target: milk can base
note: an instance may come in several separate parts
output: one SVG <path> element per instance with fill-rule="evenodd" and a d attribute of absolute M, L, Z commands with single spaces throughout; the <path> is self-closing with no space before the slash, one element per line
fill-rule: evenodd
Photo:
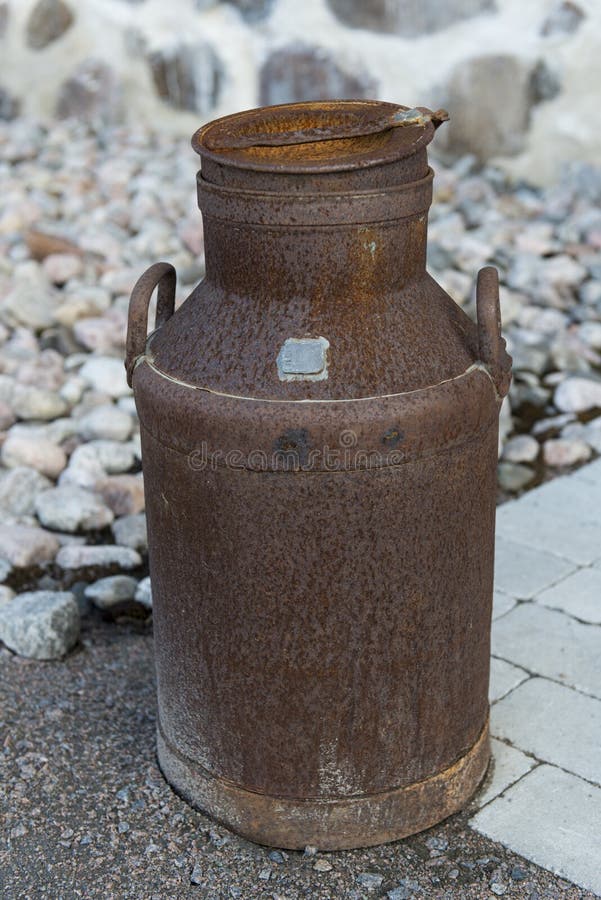
<path fill-rule="evenodd" d="M 474 793 L 485 776 L 490 756 L 488 720 L 479 737 L 470 750 L 450 767 L 422 781 L 381 793 L 345 799 L 304 800 L 273 797 L 244 789 L 203 772 L 167 742 L 159 729 L 157 735 L 157 754 L 160 767 L 165 777 L 179 794 L 192 805 L 245 838 L 263 845 L 300 850 L 311 845 L 321 850 L 336 850 L 366 847 L 398 840 L 428 828 L 461 809 Z"/>

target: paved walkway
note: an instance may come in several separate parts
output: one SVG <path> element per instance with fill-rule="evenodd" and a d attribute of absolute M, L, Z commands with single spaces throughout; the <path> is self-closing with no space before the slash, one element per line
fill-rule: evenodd
<path fill-rule="evenodd" d="M 491 718 L 495 764 L 492 778 L 476 800 L 479 810 L 469 822 L 474 829 L 574 883 L 601 895 L 601 460 L 541 487 L 498 509 L 494 618 L 492 631 Z"/>

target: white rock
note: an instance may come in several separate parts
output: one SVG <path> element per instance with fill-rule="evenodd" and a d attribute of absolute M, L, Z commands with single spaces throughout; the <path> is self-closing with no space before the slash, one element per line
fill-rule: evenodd
<path fill-rule="evenodd" d="M 601 418 L 595 418 L 587 423 L 585 427 L 585 433 L 582 439 L 597 453 L 601 453 Z"/>
<path fill-rule="evenodd" d="M 501 461 L 498 466 L 497 475 L 499 486 L 504 490 L 512 492 L 520 491 L 532 481 L 535 473 L 531 468 L 522 464 L 505 461 Z"/>
<path fill-rule="evenodd" d="M 3 301 L 1 311 L 3 320 L 9 325 L 23 325 L 39 330 L 49 327 L 55 322 L 55 311 L 59 302 L 59 295 L 50 285 L 47 278 L 38 264 L 33 261 L 29 261 L 20 265 L 15 273 L 12 289 Z"/>
<path fill-rule="evenodd" d="M 71 418 L 61 418 L 45 423 L 28 422 L 15 424 L 11 429 L 10 433 L 11 435 L 25 438 L 29 440 L 44 441 L 49 441 L 54 444 L 61 444 L 66 440 L 75 434 L 75 427 Z"/>
<path fill-rule="evenodd" d="M 57 285 L 62 285 L 71 279 L 81 275 L 84 267 L 81 257 L 74 254 L 66 253 L 54 253 L 47 256 L 44 260 L 42 266 L 44 271 L 50 282 Z"/>
<path fill-rule="evenodd" d="M 94 448 L 86 444 L 76 448 L 71 455 L 68 466 L 59 476 L 59 486 L 75 486 L 94 490 L 97 484 L 103 481 L 106 477 L 106 473 L 102 467 L 97 453 Z"/>
<path fill-rule="evenodd" d="M 129 472 L 135 461 L 135 454 L 133 448 L 126 444 L 110 440 L 95 440 L 90 442 L 87 446 L 93 449 L 97 456 L 100 464 L 106 473 L 112 474 Z"/>
<path fill-rule="evenodd" d="M 12 409 L 9 404 L 2 400 L 0 400 L 0 431 L 6 431 L 11 427 L 16 420 L 16 417 Z"/>
<path fill-rule="evenodd" d="M 86 440 L 98 439 L 102 440 L 123 441 L 127 440 L 132 430 L 132 418 L 128 413 L 113 405 L 101 405 L 84 414 L 77 422 L 78 433 Z"/>
<path fill-rule="evenodd" d="M 37 516 L 42 524 L 57 531 L 72 532 L 102 528 L 111 523 L 114 517 L 112 512 L 98 495 L 79 487 L 66 485 L 53 488 L 44 492 L 38 496 L 35 502 L 35 508 Z"/>
<path fill-rule="evenodd" d="M 152 609 L 152 599 L 151 582 L 150 577 L 146 577 L 139 582 L 135 594 L 135 600 L 148 609 Z"/>
<path fill-rule="evenodd" d="M 116 516 L 121 516 L 140 513 L 145 509 L 144 484 L 141 472 L 140 474 L 126 474 L 109 476 L 97 484 L 97 489 L 104 499 L 106 504 L 112 509 Z"/>
<path fill-rule="evenodd" d="M 13 468 L 21 466 L 25 466 L 36 470 L 42 474 L 55 479 L 65 467 L 67 463 L 67 458 L 63 448 L 47 440 L 43 441 L 9 434 L 2 447 L 1 455 L 2 463 L 8 468 Z"/>
<path fill-rule="evenodd" d="M 583 412 L 595 408 L 601 408 L 601 381 L 579 376 L 572 376 L 567 378 L 559 384 L 555 392 L 554 401 L 556 408 L 562 412 Z"/>
<path fill-rule="evenodd" d="M 544 443 L 543 450 L 544 461 L 547 465 L 555 467 L 564 467 L 587 461 L 591 457 L 592 453 L 590 446 L 582 440 L 574 439 L 559 438 L 549 440 Z"/>
<path fill-rule="evenodd" d="M 137 409 L 134 396 L 127 396 L 120 398 L 117 402 L 118 408 L 126 412 L 131 415 L 135 419 L 137 419 Z"/>
<path fill-rule="evenodd" d="M 525 463 L 532 462 L 537 458 L 540 448 L 538 441 L 530 435 L 524 434 L 510 438 L 504 446 L 502 457 L 505 461 L 517 463 Z"/>
<path fill-rule="evenodd" d="M 69 406 L 73 406 L 80 401 L 84 391 L 87 386 L 87 382 L 78 376 L 74 376 L 67 379 L 61 387 L 59 391 L 59 395 Z"/>
<path fill-rule="evenodd" d="M 512 415 L 509 394 L 504 399 L 501 405 L 499 420 L 499 427 L 498 450 L 499 455 L 501 454 L 504 443 L 513 429 Z"/>
<path fill-rule="evenodd" d="M 122 360 L 112 357 L 97 356 L 89 359 L 81 368 L 80 375 L 96 390 L 112 397 L 117 398 L 129 395 L 131 391 L 127 384 L 125 369 Z"/>
<path fill-rule="evenodd" d="M 27 467 L 18 467 L 5 472 L 0 475 L 0 510 L 17 517 L 34 515 L 35 509 L 35 499 L 39 493 L 50 488 L 52 484 L 48 479 L 35 470 Z"/>
<path fill-rule="evenodd" d="M 103 610 L 109 609 L 119 603 L 133 599 L 138 585 L 135 579 L 129 576 L 121 575 L 117 575 L 100 579 L 87 587 L 85 590 L 85 596 L 92 600 L 95 606 Z"/>
<path fill-rule="evenodd" d="M 75 323 L 73 327 L 73 332 L 76 339 L 81 345 L 96 353 L 106 353 L 117 348 L 124 349 L 127 324 L 126 319 L 120 319 L 112 310 L 103 317 L 92 317 L 83 319 Z"/>
<path fill-rule="evenodd" d="M 146 517 L 144 513 L 128 515 L 115 519 L 111 526 L 116 543 L 122 546 L 127 546 L 139 551 L 145 551 L 148 547 Z"/>
<path fill-rule="evenodd" d="M 10 562 L 13 567 L 23 568 L 42 564 L 52 560 L 59 549 L 59 543 L 55 536 L 40 528 L 30 526 L 10 524 L 0 524 L 0 556 Z"/>
<path fill-rule="evenodd" d="M 12 401 L 12 406 L 18 418 L 25 420 L 52 420 L 64 415 L 68 410 L 68 406 L 64 399 L 56 392 L 33 386 L 17 384 L 14 389 Z"/>
<path fill-rule="evenodd" d="M 92 546 L 71 545 L 60 548 L 55 561 L 61 568 L 71 570 L 80 568 L 117 566 L 123 569 L 133 569 L 138 567 L 142 562 L 140 555 L 133 549 L 114 545 L 96 545 Z"/>
<path fill-rule="evenodd" d="M 579 326 L 578 331 L 580 338 L 591 347 L 596 350 L 601 350 L 601 322 L 595 321 L 588 322 L 585 322 Z"/>
<path fill-rule="evenodd" d="M 1 583 L 0 588 L 0 605 L 9 601 L 12 600 L 16 593 L 9 587 Z"/>
<path fill-rule="evenodd" d="M 21 594 L 9 601 L 0 605 L 0 639 L 12 650 L 21 656 L 41 660 L 60 659 L 76 644 L 79 635 L 80 617 L 77 603 L 72 593 L 67 592 L 35 591 Z"/>

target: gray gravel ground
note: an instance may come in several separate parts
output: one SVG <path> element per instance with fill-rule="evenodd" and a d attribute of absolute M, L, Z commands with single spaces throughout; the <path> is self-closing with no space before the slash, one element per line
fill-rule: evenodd
<path fill-rule="evenodd" d="M 242 840 L 183 803 L 162 779 L 154 757 L 155 703 L 151 630 L 147 625 L 107 623 L 96 614 L 83 620 L 82 646 L 62 662 L 44 663 L 18 658 L 5 649 L 0 651 L 0 795 L 2 830 L 0 857 L 0 896 L 2 900 L 92 898 L 144 898 L 166 900 L 197 897 L 209 900 L 259 897 L 286 900 L 297 898 L 388 898 L 492 898 L 499 896 L 526 898 L 588 898 L 594 895 L 578 889 L 478 835 L 467 826 L 469 810 L 426 832 L 401 842 L 368 850 L 319 854 L 271 851 Z"/>

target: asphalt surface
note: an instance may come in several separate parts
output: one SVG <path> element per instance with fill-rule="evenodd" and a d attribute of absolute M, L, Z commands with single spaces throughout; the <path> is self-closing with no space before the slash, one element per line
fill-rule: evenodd
<path fill-rule="evenodd" d="M 20 659 L 0 649 L 0 897 L 4 900 L 91 898 L 147 898 L 151 900 L 251 898 L 341 898 L 345 900 L 427 898 L 593 898 L 593 894 L 574 887 L 471 831 L 468 826 L 469 810 L 428 831 L 397 843 L 367 850 L 311 854 L 268 850 L 237 837 L 184 803 L 163 780 L 154 757 L 155 708 L 152 639 L 150 626 L 103 622 L 96 614 L 84 619 L 81 646 L 63 662 L 42 663 Z"/>

